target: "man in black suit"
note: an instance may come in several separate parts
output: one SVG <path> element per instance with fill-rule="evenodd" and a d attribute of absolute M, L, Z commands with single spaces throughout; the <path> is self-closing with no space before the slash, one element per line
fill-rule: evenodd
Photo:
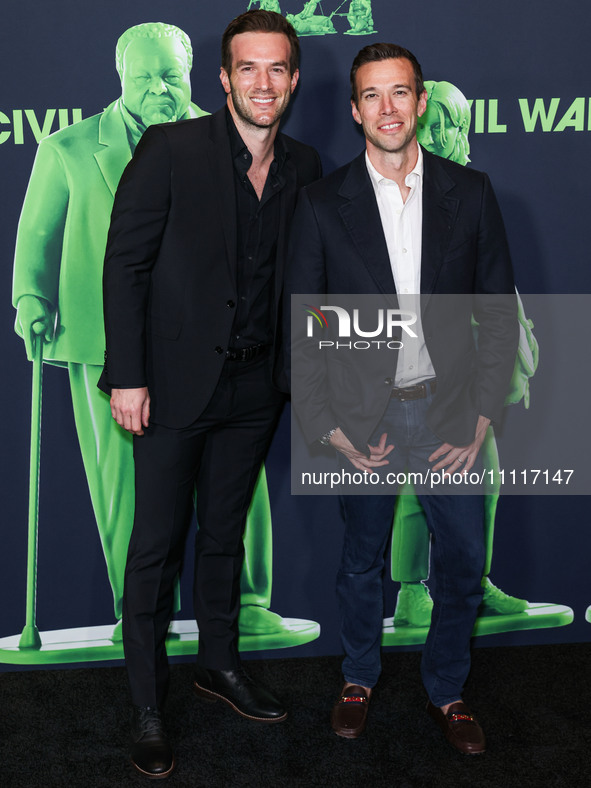
<path fill-rule="evenodd" d="M 369 342 L 357 342 L 349 352 L 344 338 L 338 347 L 308 340 L 313 327 L 293 337 L 292 396 L 306 439 L 335 447 L 343 469 L 373 472 L 378 484 L 387 484 L 387 472 L 469 472 L 475 464 L 489 423 L 499 420 L 514 361 L 518 334 L 512 270 L 501 214 L 487 176 L 433 156 L 420 148 L 416 139 L 417 118 L 427 109 L 420 65 L 410 51 L 388 43 L 365 46 L 356 57 L 351 72 L 353 117 L 366 134 L 366 150 L 359 158 L 302 191 L 294 219 L 285 293 L 325 297 L 319 304 L 340 304 L 324 294 L 359 294 L 341 299 L 352 309 L 368 295 L 383 295 L 383 304 L 404 309 L 408 299 L 420 293 L 416 341 L 384 341 L 376 353 L 354 352 Z M 429 495 L 425 488 L 421 497 L 433 536 L 432 559 L 436 581 L 432 622 L 422 661 L 422 677 L 429 697 L 428 710 L 460 753 L 482 753 L 486 747 L 483 731 L 460 697 L 470 667 L 469 640 L 482 594 L 481 580 L 484 560 L 482 495 Z M 385 551 L 392 523 L 395 495 L 341 495 L 345 526 L 343 554 L 336 587 L 343 614 L 344 688 L 332 712 L 332 724 L 336 734 L 355 739 L 365 726 L 369 698 L 379 676 L 383 605 L 382 577 Z M 481 326 L 476 349 L 471 324 L 472 313 Z M 328 306 L 323 314 L 333 318 L 335 307 Z M 301 318 L 294 308 L 293 325 Z"/>
<path fill-rule="evenodd" d="M 298 189 L 321 175 L 316 151 L 276 132 L 298 80 L 299 43 L 294 30 L 280 14 L 257 10 L 242 15 L 229 24 L 222 39 L 221 79 L 228 105 L 215 114 L 195 121 L 153 126 L 146 132 L 120 182 L 113 210 L 104 269 L 104 301 L 107 350 L 101 387 L 110 390 L 113 418 L 134 436 L 136 510 L 126 569 L 123 609 L 123 639 L 132 700 L 132 761 L 139 771 L 153 777 L 166 777 L 174 767 L 174 756 L 160 717 L 169 672 L 164 642 L 172 611 L 174 579 L 179 570 L 196 488 L 199 529 L 196 539 L 194 602 L 199 631 L 199 650 L 194 689 L 207 699 L 222 699 L 245 718 L 279 723 L 287 714 L 270 692 L 251 681 L 241 665 L 237 647 L 240 573 L 243 556 L 242 534 L 253 489 L 285 398 L 278 388 L 276 325 L 282 287 L 286 237 Z"/>

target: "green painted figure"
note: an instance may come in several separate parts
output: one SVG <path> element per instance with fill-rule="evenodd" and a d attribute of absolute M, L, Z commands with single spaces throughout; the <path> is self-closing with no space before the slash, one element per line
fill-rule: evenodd
<path fill-rule="evenodd" d="M 120 621 L 125 563 L 134 512 L 134 472 L 131 435 L 118 427 L 111 415 L 108 397 L 95 386 L 102 369 L 105 344 L 102 305 L 102 271 L 107 234 L 114 195 L 121 175 L 143 133 L 149 125 L 208 114 L 190 101 L 192 49 L 188 36 L 176 26 L 160 23 L 143 23 L 124 31 L 116 46 L 116 68 L 121 79 L 122 95 L 101 112 L 40 141 L 19 223 L 14 268 L 13 303 L 17 310 L 16 331 L 24 340 L 28 358 L 32 360 L 32 325 L 43 323 L 44 361 L 68 369 L 78 439 L 114 599 L 115 618 Z M 272 567 L 271 515 L 265 472 L 263 467 L 253 497 L 244 539 L 246 555 L 241 582 L 240 631 L 244 634 L 286 633 L 289 639 L 289 624 L 270 610 Z M 120 625 L 116 625 L 113 640 L 119 639 Z"/>
<path fill-rule="evenodd" d="M 348 13 L 346 15 L 351 28 L 344 33 L 351 35 L 364 35 L 373 34 L 378 32 L 374 29 L 371 0 L 352 0 L 349 7 Z"/>
<path fill-rule="evenodd" d="M 430 538 L 423 509 L 410 484 L 398 498 L 395 512 L 392 545 L 392 579 L 401 583 L 394 618 L 394 626 L 429 627 L 433 602 L 423 581 L 429 577 Z M 470 107 L 464 95 L 452 83 L 427 81 L 425 85 L 428 95 L 427 110 L 418 120 L 417 139 L 429 151 L 463 165 L 470 161 L 468 134 L 471 117 Z M 507 595 L 490 581 L 495 519 L 500 487 L 496 484 L 489 487 L 485 496 L 485 524 L 486 558 L 483 581 L 484 593 L 480 615 L 521 613 L 527 609 L 528 601 Z M 538 344 L 532 332 L 533 325 L 525 316 L 519 298 L 520 341 L 507 404 L 523 400 L 525 408 L 529 406 L 529 379 L 535 372 L 538 361 Z M 482 449 L 484 467 L 499 470 L 499 460 L 493 428 L 489 427 Z"/>
<path fill-rule="evenodd" d="M 279 0 L 250 0 L 247 10 L 255 9 L 255 5 L 261 10 L 271 11 L 280 14 L 281 12 Z"/>
<path fill-rule="evenodd" d="M 334 13 L 326 17 L 322 11 L 321 0 L 307 0 L 301 12 L 297 14 L 286 14 L 286 18 L 293 26 L 299 36 L 318 35 L 332 34 L 337 32 L 332 21 L 332 17 Z M 319 6 L 321 13 L 316 13 Z"/>

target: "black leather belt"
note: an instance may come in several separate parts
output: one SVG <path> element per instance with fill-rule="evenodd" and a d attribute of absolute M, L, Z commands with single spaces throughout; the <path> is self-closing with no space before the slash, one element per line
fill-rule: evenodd
<path fill-rule="evenodd" d="M 240 349 L 229 348 L 226 353 L 226 359 L 234 361 L 249 361 L 254 359 L 262 354 L 267 350 L 269 346 L 265 344 L 259 344 Z"/>
<path fill-rule="evenodd" d="M 391 389 L 391 397 L 401 402 L 411 400 L 426 398 L 429 392 L 433 394 L 436 392 L 437 384 L 435 378 L 408 387 L 396 388 Z"/>

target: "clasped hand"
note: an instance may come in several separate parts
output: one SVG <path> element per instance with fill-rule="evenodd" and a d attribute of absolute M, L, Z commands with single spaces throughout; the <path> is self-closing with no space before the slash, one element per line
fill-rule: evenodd
<path fill-rule="evenodd" d="M 340 428 L 337 428 L 331 437 L 330 441 L 330 445 L 349 459 L 352 464 L 358 469 L 362 471 L 390 464 L 388 460 L 384 459 L 394 448 L 393 444 L 386 444 L 387 437 L 387 433 L 383 433 L 377 446 L 372 446 L 368 445 L 370 456 L 368 457 L 364 454 L 356 449 Z"/>
<path fill-rule="evenodd" d="M 465 473 L 470 471 L 476 460 L 491 420 L 480 414 L 476 427 L 474 440 L 469 445 L 458 447 L 448 443 L 443 444 L 428 457 L 430 463 L 440 460 L 431 470 L 435 471 L 442 470 L 446 473 L 452 474 L 458 471 Z M 356 449 L 340 428 L 337 428 L 331 437 L 330 445 L 348 458 L 357 469 L 364 471 L 390 464 L 386 458 L 394 448 L 394 444 L 387 444 L 387 434 L 383 432 L 377 446 L 367 445 L 370 453 L 369 457 Z"/>
<path fill-rule="evenodd" d="M 473 442 L 466 446 L 461 447 L 457 447 L 447 443 L 442 444 L 438 449 L 429 456 L 429 462 L 434 462 L 442 457 L 440 462 L 433 466 L 432 470 L 436 471 L 444 469 L 444 473 L 452 474 L 458 472 L 466 473 L 470 471 L 476 460 L 491 420 L 481 415 L 479 415 Z"/>

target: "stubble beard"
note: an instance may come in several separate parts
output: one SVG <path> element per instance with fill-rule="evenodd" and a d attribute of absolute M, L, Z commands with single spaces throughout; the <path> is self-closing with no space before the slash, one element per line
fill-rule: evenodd
<path fill-rule="evenodd" d="M 270 128 L 276 125 L 279 121 L 289 103 L 289 98 L 278 106 L 275 106 L 274 113 L 271 119 L 263 121 L 259 121 L 251 110 L 247 103 L 248 99 L 244 100 L 241 94 L 238 93 L 230 81 L 231 94 L 233 106 L 239 118 L 247 124 L 260 129 Z M 279 97 L 275 96 L 276 100 Z"/>
<path fill-rule="evenodd" d="M 365 135 L 374 146 L 385 153 L 398 154 L 403 152 L 411 146 L 414 139 L 416 139 L 416 128 L 414 131 L 410 130 L 407 134 L 404 139 L 397 142 L 393 140 L 383 139 L 379 138 L 378 134 L 375 135 L 366 133 Z"/>

